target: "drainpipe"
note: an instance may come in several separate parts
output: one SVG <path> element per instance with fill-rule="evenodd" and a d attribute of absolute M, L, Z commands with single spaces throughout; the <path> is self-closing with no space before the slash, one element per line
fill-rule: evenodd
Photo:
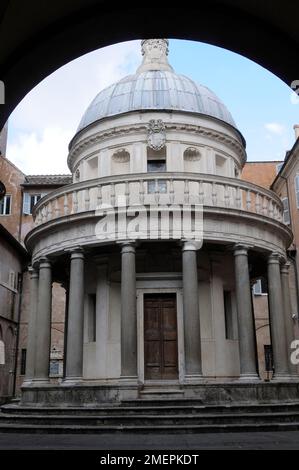
<path fill-rule="evenodd" d="M 18 297 L 17 318 L 17 325 L 16 342 L 16 346 L 15 361 L 14 370 L 13 391 L 13 395 L 15 398 L 16 394 L 16 385 L 18 366 L 19 344 L 20 330 L 21 308 L 22 295 L 23 287 L 23 275 L 25 271 L 24 268 L 20 274 L 19 273 L 18 280 Z"/>

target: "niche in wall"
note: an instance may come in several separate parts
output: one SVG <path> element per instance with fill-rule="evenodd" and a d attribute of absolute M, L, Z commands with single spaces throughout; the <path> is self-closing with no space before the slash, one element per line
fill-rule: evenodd
<path fill-rule="evenodd" d="M 113 153 L 111 161 L 111 171 L 112 175 L 129 174 L 130 172 L 130 154 L 127 150 L 122 148 L 123 149 L 118 149 Z"/>
<path fill-rule="evenodd" d="M 201 156 L 201 152 L 200 154 L 199 150 L 194 147 L 188 147 L 184 152 L 183 156 L 184 162 L 184 171 L 189 172 L 200 172 Z"/>

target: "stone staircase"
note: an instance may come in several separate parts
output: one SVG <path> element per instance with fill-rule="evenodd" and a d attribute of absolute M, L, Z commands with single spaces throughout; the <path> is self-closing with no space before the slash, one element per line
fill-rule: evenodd
<path fill-rule="evenodd" d="M 132 401 L 125 401 L 120 404 L 91 407 L 32 407 L 13 404 L 1 406 L 0 419 L 0 432 L 47 433 L 163 433 L 194 433 L 215 432 L 268 431 L 299 430 L 299 403 L 279 403 L 257 404 L 204 405 L 197 400 L 193 400 L 181 398 L 177 399 L 140 399 Z"/>

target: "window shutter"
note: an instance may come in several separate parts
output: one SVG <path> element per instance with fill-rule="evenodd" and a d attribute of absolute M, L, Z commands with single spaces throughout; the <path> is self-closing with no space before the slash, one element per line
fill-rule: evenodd
<path fill-rule="evenodd" d="M 31 213 L 30 207 L 31 197 L 29 193 L 24 193 L 23 196 L 23 214 L 30 215 Z"/>

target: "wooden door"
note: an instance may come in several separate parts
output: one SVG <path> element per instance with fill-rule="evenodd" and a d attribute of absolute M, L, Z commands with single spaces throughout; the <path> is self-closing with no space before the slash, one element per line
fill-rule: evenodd
<path fill-rule="evenodd" d="M 145 369 L 145 379 L 164 380 L 172 380 L 178 378 L 178 357 L 177 334 L 177 323 L 176 298 L 176 294 L 146 294 L 144 297 L 144 347 Z"/>

